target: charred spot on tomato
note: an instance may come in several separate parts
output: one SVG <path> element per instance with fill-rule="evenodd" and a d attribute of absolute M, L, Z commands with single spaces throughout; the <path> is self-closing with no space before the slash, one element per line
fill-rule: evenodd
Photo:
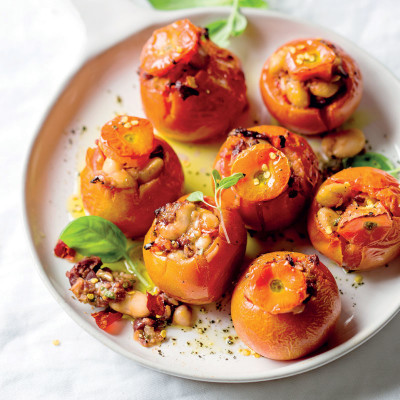
<path fill-rule="evenodd" d="M 95 176 L 91 181 L 90 179 L 90 183 L 100 183 L 104 185 L 104 177 L 102 176 Z"/>
<path fill-rule="evenodd" d="M 379 225 L 375 222 L 371 221 L 365 221 L 363 225 L 365 229 L 370 230 L 370 231 L 376 228 Z"/>
<path fill-rule="evenodd" d="M 171 83 L 170 86 L 175 88 L 178 92 L 184 101 L 185 100 L 192 96 L 199 96 L 200 92 L 196 89 L 186 85 L 182 84 L 182 82 L 178 80 L 174 83 Z"/>
<path fill-rule="evenodd" d="M 144 249 L 147 250 L 151 249 L 154 244 L 154 242 L 149 242 L 151 243 L 148 243 L 144 245 Z"/>
<path fill-rule="evenodd" d="M 282 135 L 279 135 L 280 143 L 280 147 L 283 148 L 285 147 L 286 141 L 286 137 Z"/>
<path fill-rule="evenodd" d="M 288 254 L 285 258 L 288 263 L 293 267 L 295 266 L 295 262 L 294 261 L 290 254 Z"/>
<path fill-rule="evenodd" d="M 288 194 L 289 198 L 294 198 L 298 195 L 298 191 L 296 190 L 290 190 Z"/>
<path fill-rule="evenodd" d="M 164 149 L 162 145 L 159 145 L 151 152 L 149 157 L 150 159 L 158 157 L 159 158 L 164 159 Z"/>

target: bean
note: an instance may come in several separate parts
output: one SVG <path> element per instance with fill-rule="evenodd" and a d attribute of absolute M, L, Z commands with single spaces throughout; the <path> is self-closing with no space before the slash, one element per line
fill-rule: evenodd
<path fill-rule="evenodd" d="M 321 145 L 323 150 L 326 155 L 330 157 L 343 158 L 352 157 L 358 154 L 364 148 L 366 139 L 363 133 L 360 129 L 353 128 L 333 133 L 323 138 Z"/>
<path fill-rule="evenodd" d="M 316 196 L 316 201 L 321 205 L 325 207 L 338 207 L 343 204 L 344 201 L 351 192 L 351 188 L 349 183 L 333 183 L 322 187 L 318 192 Z"/>
<path fill-rule="evenodd" d="M 302 84 L 302 83 L 297 80 L 289 79 L 286 85 L 286 96 L 290 103 L 296 107 L 305 108 L 309 106 L 310 100 L 309 95 L 307 91 Z"/>
<path fill-rule="evenodd" d="M 270 57 L 268 69 L 271 74 L 275 75 L 279 73 L 282 69 L 284 64 L 286 53 L 282 50 L 281 50 L 272 54 L 272 56 Z"/>
<path fill-rule="evenodd" d="M 333 210 L 327 207 L 323 207 L 318 210 L 317 217 L 317 219 L 322 228 L 324 229 L 327 234 L 331 234 L 332 232 L 336 230 L 337 223 L 340 218 L 339 214 Z"/>
<path fill-rule="evenodd" d="M 326 98 L 332 97 L 332 96 L 336 94 L 340 87 L 341 86 L 337 83 L 328 82 L 317 80 L 315 80 L 310 83 L 309 88 L 311 93 L 315 96 Z"/>
<path fill-rule="evenodd" d="M 103 171 L 107 174 L 112 174 L 121 170 L 122 169 L 122 165 L 116 161 L 110 158 L 106 158 L 103 164 L 103 168 L 102 166 Z"/>
<path fill-rule="evenodd" d="M 147 297 L 144 293 L 137 291 L 134 291 L 127 293 L 125 299 L 120 302 L 110 302 L 110 307 L 116 311 L 120 312 L 124 314 L 127 314 L 134 318 L 140 318 L 149 316 L 150 312 L 147 307 Z"/>
<path fill-rule="evenodd" d="M 176 221 L 165 226 L 162 226 L 158 229 L 161 236 L 168 240 L 175 240 L 179 238 L 179 237 L 186 232 L 191 222 L 191 215 L 195 208 L 195 205 L 192 203 L 184 203 L 176 212 Z"/>
<path fill-rule="evenodd" d="M 217 216 L 211 212 L 207 211 L 202 213 L 201 218 L 204 226 L 208 229 L 212 229 L 218 227 L 219 223 L 219 220 Z"/>
<path fill-rule="evenodd" d="M 138 179 L 140 183 L 146 183 L 158 177 L 160 174 L 162 170 L 164 165 L 164 161 L 160 158 L 156 157 L 152 159 L 151 159 L 147 165 L 141 170 L 138 173 Z"/>
<path fill-rule="evenodd" d="M 191 326 L 192 322 L 192 313 L 191 309 L 187 306 L 186 305 L 182 305 L 178 307 L 177 307 L 173 315 L 173 321 L 172 321 L 174 325 L 187 326 L 187 327 Z"/>
<path fill-rule="evenodd" d="M 110 282 L 114 281 L 113 275 L 110 272 L 99 269 L 96 274 L 97 276 L 103 280 L 109 281 Z"/>

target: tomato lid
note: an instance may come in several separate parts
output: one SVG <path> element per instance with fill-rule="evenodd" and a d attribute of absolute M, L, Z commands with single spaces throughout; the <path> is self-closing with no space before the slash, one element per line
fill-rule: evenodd
<path fill-rule="evenodd" d="M 245 296 L 255 305 L 263 310 L 273 314 L 277 314 L 291 312 L 297 307 L 301 305 L 308 295 L 306 278 L 304 273 L 290 264 L 288 260 L 279 260 L 268 263 L 260 268 L 254 269 L 249 278 L 249 284 L 245 290 Z"/>
<path fill-rule="evenodd" d="M 237 193 L 244 199 L 251 201 L 266 201 L 278 197 L 287 187 L 291 172 L 289 162 L 286 156 L 279 150 L 267 143 L 259 143 L 239 153 L 232 165 L 231 170 L 232 174 L 241 172 L 246 175 L 235 186 Z"/>
<path fill-rule="evenodd" d="M 202 30 L 193 24 L 187 19 L 183 19 L 154 31 L 152 35 L 143 48 L 140 59 L 141 61 L 141 67 L 146 73 L 157 76 L 165 75 L 169 71 L 179 62 L 184 61 L 188 61 L 198 50 L 199 44 L 199 40 Z"/>
<path fill-rule="evenodd" d="M 106 157 L 110 158 L 120 163 L 125 167 L 137 167 L 142 165 L 147 159 L 153 148 L 153 141 L 154 137 L 152 124 L 148 120 L 131 116 L 121 115 L 106 123 L 102 128 L 100 140 L 98 141 L 98 145 Z"/>
<path fill-rule="evenodd" d="M 304 81 L 313 78 L 320 78 L 324 80 L 329 80 L 332 78 L 332 74 L 336 53 L 329 47 L 321 41 L 316 39 L 309 39 L 302 41 L 287 45 L 288 51 L 286 57 L 286 64 L 288 69 L 289 75 L 301 81 Z"/>

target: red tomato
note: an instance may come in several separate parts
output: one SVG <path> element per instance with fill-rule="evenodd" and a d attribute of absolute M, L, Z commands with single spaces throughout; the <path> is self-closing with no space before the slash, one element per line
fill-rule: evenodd
<path fill-rule="evenodd" d="M 246 174 L 245 178 L 241 179 L 239 183 L 222 193 L 223 206 L 238 210 L 247 226 L 258 231 L 271 231 L 289 226 L 294 222 L 312 197 L 315 190 L 320 181 L 317 158 L 305 139 L 281 127 L 271 126 L 260 126 L 247 129 L 239 129 L 232 131 L 220 149 L 213 166 L 224 178 L 235 172 L 241 172 Z"/>
<path fill-rule="evenodd" d="M 280 47 L 266 62 L 261 73 L 260 84 L 261 93 L 265 104 L 272 115 L 285 127 L 304 134 L 316 134 L 336 128 L 348 119 L 358 106 L 361 100 L 363 86 L 361 74 L 358 66 L 354 60 L 338 46 L 326 40 L 318 39 L 303 39 L 290 42 Z"/>
<path fill-rule="evenodd" d="M 308 220 L 308 232 L 313 245 L 316 249 L 345 268 L 351 270 L 363 270 L 375 268 L 384 265 L 398 256 L 400 252 L 400 191 L 399 182 L 393 177 L 384 171 L 368 167 L 358 167 L 343 170 L 327 179 L 321 186 L 310 208 Z M 333 193 L 339 193 L 345 184 L 348 188 L 345 192 L 333 197 Z"/>
<path fill-rule="evenodd" d="M 140 121 L 137 125 L 133 125 L 129 122 L 124 122 L 122 127 L 113 120 L 106 124 L 102 131 L 102 136 L 97 148 L 88 148 L 86 159 L 86 165 L 80 175 L 82 200 L 85 209 L 89 214 L 100 216 L 114 223 L 129 237 L 139 237 L 145 235 L 153 220 L 155 210 L 168 202 L 173 201 L 181 195 L 184 177 L 182 167 L 174 150 L 162 139 L 154 136 L 149 129 L 149 122 L 142 119 L 134 119 Z M 118 117 L 118 121 L 127 119 L 132 122 L 132 117 Z"/>
<path fill-rule="evenodd" d="M 225 229 L 220 220 L 220 213 L 203 203 L 197 203 L 185 202 L 185 196 L 175 203 L 169 204 L 157 211 L 157 216 L 145 237 L 143 255 L 147 270 L 155 285 L 168 295 L 183 302 L 193 304 L 204 304 L 216 301 L 230 288 L 234 276 L 238 271 L 245 252 L 247 235 L 242 221 L 237 212 L 223 209 L 222 213 Z M 213 204 L 212 198 L 205 198 L 208 203 Z M 198 243 L 206 243 L 205 249 Z"/>
<path fill-rule="evenodd" d="M 228 50 L 220 48 L 208 39 L 206 31 L 194 26 L 189 20 L 184 19 L 155 31 L 143 48 L 141 55 L 140 77 L 142 104 L 147 116 L 157 130 L 175 139 L 186 142 L 212 139 L 227 132 L 234 124 L 247 106 L 246 91 L 244 76 L 239 60 Z"/>
<path fill-rule="evenodd" d="M 277 360 L 290 360 L 305 356 L 320 347 L 327 339 L 334 328 L 341 311 L 341 303 L 337 285 L 334 278 L 328 269 L 319 261 L 317 256 L 308 256 L 303 254 L 290 252 L 275 252 L 262 255 L 254 260 L 242 276 L 234 290 L 231 303 L 231 313 L 234 326 L 238 335 L 244 343 L 256 352 L 266 357 Z"/>

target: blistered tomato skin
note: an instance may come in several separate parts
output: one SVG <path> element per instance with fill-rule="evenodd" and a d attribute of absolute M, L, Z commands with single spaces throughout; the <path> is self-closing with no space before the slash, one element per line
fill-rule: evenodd
<path fill-rule="evenodd" d="M 155 31 L 143 48 L 141 55 L 140 80 L 142 104 L 148 118 L 157 130 L 177 140 L 187 142 L 199 141 L 212 139 L 226 133 L 233 125 L 247 107 L 246 88 L 244 77 L 240 62 L 237 57 L 227 50 L 219 47 L 209 40 L 206 31 L 194 26 L 189 20 L 183 19 Z"/>
<path fill-rule="evenodd" d="M 231 304 L 231 313 L 234 326 L 239 338 L 252 350 L 265 357 L 276 360 L 291 360 L 306 356 L 317 349 L 326 342 L 333 330 L 341 312 L 341 303 L 337 285 L 334 278 L 328 269 L 319 261 L 317 256 L 308 256 L 303 254 L 290 252 L 275 252 L 262 255 L 255 260 L 243 274 L 233 292 Z"/>
<path fill-rule="evenodd" d="M 158 212 L 157 216 L 145 237 L 143 255 L 147 270 L 154 284 L 171 297 L 190 304 L 206 304 L 219 300 L 224 293 L 230 288 L 243 258 L 246 246 L 246 231 L 239 215 L 234 211 L 223 210 L 222 214 L 229 239 L 229 244 L 219 220 L 220 216 L 219 212 L 209 208 L 202 203 L 189 203 L 183 198 L 177 202 L 167 205 Z M 196 218 L 199 212 L 213 220 L 212 213 L 216 218 L 217 224 L 209 228 L 198 228 L 201 232 L 200 238 L 196 237 L 196 244 L 191 243 L 191 239 L 196 233 L 192 228 L 197 225 Z M 165 219 L 169 222 L 167 226 L 185 223 L 189 226 L 187 231 L 183 228 L 181 236 L 172 239 L 163 231 Z M 174 207 L 181 210 L 188 209 L 188 219 L 181 217 L 178 211 L 178 222 L 171 220 L 170 214 L 166 214 L 166 209 L 170 209 Z M 208 245 L 201 251 L 197 248 L 199 241 L 204 241 L 209 240 Z M 209 203 L 213 203 L 212 198 L 205 198 Z"/>
<path fill-rule="evenodd" d="M 302 39 L 290 42 L 280 47 L 266 62 L 261 73 L 260 84 L 261 93 L 265 104 L 272 115 L 284 126 L 296 132 L 312 135 L 335 129 L 347 120 L 354 112 L 361 101 L 363 85 L 360 69 L 354 59 L 338 46 L 326 40 L 318 39 Z"/>
<path fill-rule="evenodd" d="M 311 199 L 320 181 L 320 175 L 317 158 L 306 140 L 282 127 L 270 126 L 260 126 L 247 129 L 237 129 L 231 132 L 219 151 L 213 166 L 218 170 L 222 177 L 226 177 L 235 172 L 246 173 L 246 177 L 240 180 L 238 184 L 222 192 L 223 207 L 238 210 L 245 224 L 252 229 L 266 232 L 284 228 L 292 224 Z"/>
<path fill-rule="evenodd" d="M 311 241 L 314 247 L 323 254 L 348 270 L 366 270 L 376 268 L 384 265 L 396 258 L 400 253 L 400 191 L 399 182 L 393 177 L 384 171 L 369 167 L 358 167 L 343 170 L 327 179 L 320 187 L 309 210 L 308 221 L 308 230 Z"/>
<path fill-rule="evenodd" d="M 153 220 L 155 210 L 167 202 L 173 201 L 182 194 L 183 184 L 183 170 L 177 155 L 169 144 L 151 133 L 151 141 L 148 137 L 145 143 L 140 141 L 141 132 L 137 132 L 131 122 L 127 121 L 131 126 L 122 123 L 129 127 L 122 131 L 122 135 L 118 134 L 111 138 L 108 134 L 108 123 L 105 135 L 97 142 L 98 146 L 87 149 L 86 164 L 80 175 L 80 186 L 83 205 L 87 213 L 105 218 L 118 226 L 127 237 L 139 237 L 145 235 Z M 129 145 L 134 138 L 133 146 L 136 150 L 146 148 L 147 154 L 142 151 L 137 154 L 133 152 L 129 153 Z M 112 121 L 111 127 L 121 125 L 121 119 L 125 121 L 128 117 L 121 116 Z M 121 141 L 121 137 L 128 134 L 128 143 Z M 108 155 L 104 154 L 104 148 Z"/>

